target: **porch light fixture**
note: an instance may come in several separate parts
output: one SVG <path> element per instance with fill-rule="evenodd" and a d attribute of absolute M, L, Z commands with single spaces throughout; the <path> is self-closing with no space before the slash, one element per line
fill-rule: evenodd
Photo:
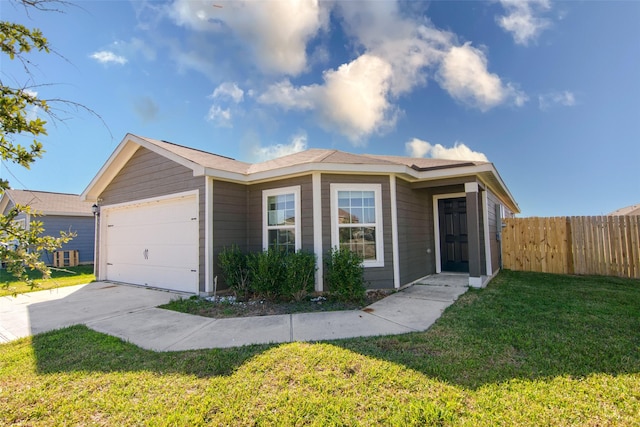
<path fill-rule="evenodd" d="M 92 208 L 92 214 L 93 212 L 94 216 L 99 216 L 100 214 L 100 209 L 98 205 L 97 204 L 93 204 L 91 210 Z"/>

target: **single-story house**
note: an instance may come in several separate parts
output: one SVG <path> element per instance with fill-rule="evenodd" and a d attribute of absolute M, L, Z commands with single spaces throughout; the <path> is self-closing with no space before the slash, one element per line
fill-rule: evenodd
<path fill-rule="evenodd" d="M 252 164 L 168 142 L 127 134 L 82 194 L 82 198 L 99 206 L 96 266 L 97 279 L 116 281 L 202 294 L 212 293 L 216 279 L 223 280 L 217 261 L 220 251 L 235 244 L 245 251 L 260 251 L 274 244 L 297 250 L 313 251 L 317 257 L 316 291 L 327 291 L 323 278 L 323 259 L 331 248 L 344 244 L 364 256 L 365 278 L 370 288 L 400 288 L 431 274 L 447 271 L 468 272 L 470 286 L 483 286 L 500 268 L 500 238 L 501 218 L 519 212 L 518 206 L 492 163 L 485 162 L 352 154 L 332 149 L 312 149 L 256 164 Z"/>
<path fill-rule="evenodd" d="M 60 237 L 60 231 L 73 232 L 77 234 L 71 241 L 63 245 L 60 251 L 77 250 L 79 263 L 84 264 L 90 264 L 94 262 L 95 235 L 95 222 L 91 203 L 81 200 L 80 195 L 61 193 L 27 190 L 8 189 L 0 199 L 0 211 L 5 216 L 15 205 L 28 206 L 37 213 L 37 216 L 23 212 L 18 215 L 15 220 L 28 229 L 32 221 L 42 222 L 45 235 Z M 53 253 L 44 252 L 41 259 L 48 265 L 53 265 Z"/>

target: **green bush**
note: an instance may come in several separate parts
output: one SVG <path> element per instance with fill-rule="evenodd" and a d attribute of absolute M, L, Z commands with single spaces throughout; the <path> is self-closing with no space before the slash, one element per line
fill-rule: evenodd
<path fill-rule="evenodd" d="M 226 283 L 235 293 L 237 298 L 243 299 L 249 296 L 250 289 L 249 272 L 247 264 L 247 256 L 241 251 L 237 245 L 232 245 L 231 248 L 225 248 L 219 253 L 218 258 L 219 265 L 223 273 Z"/>
<path fill-rule="evenodd" d="M 330 252 L 326 263 L 327 267 L 327 271 L 325 276 L 331 293 L 339 300 L 344 301 L 351 301 L 358 302 L 364 300 L 366 291 L 364 283 L 364 269 L 362 265 L 363 259 L 356 253 L 348 249 L 340 248 L 333 248 Z"/>
<path fill-rule="evenodd" d="M 314 276 L 316 269 L 316 258 L 314 253 L 302 251 L 297 251 L 299 252 L 286 254 L 284 258 L 285 266 L 285 276 L 279 294 L 283 299 L 299 301 L 314 290 Z"/>
<path fill-rule="evenodd" d="M 314 253 L 300 251 L 293 253 L 288 253 L 280 249 L 274 248 L 261 252 L 245 254 L 235 245 L 230 248 L 223 248 L 218 257 L 220 267 L 224 275 L 226 283 L 235 293 L 238 298 L 247 298 L 253 294 L 270 299 L 278 299 L 299 301 L 314 290 L 314 279 L 316 258 Z"/>
<path fill-rule="evenodd" d="M 258 295 L 270 299 L 274 299 L 281 295 L 281 288 L 286 276 L 285 259 L 286 253 L 279 249 L 270 248 L 266 251 L 249 254 L 247 258 L 247 263 L 249 270 L 249 274 L 251 285 L 251 290 Z"/>

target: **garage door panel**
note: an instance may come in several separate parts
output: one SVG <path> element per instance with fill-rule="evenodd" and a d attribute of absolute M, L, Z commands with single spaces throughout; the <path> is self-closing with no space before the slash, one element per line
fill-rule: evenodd
<path fill-rule="evenodd" d="M 107 221 L 106 234 L 106 278 L 110 280 L 169 289 L 196 293 L 198 289 L 198 240 L 197 198 L 193 196 L 138 204 L 120 208 L 105 209 L 103 218 Z"/>
<path fill-rule="evenodd" d="M 115 246 L 138 244 L 149 246 L 169 243 L 177 246 L 186 245 L 192 245 L 194 240 L 197 239 L 197 224 L 194 220 L 190 227 L 188 224 L 180 223 L 164 227 L 156 228 L 152 225 L 148 224 L 141 225 L 137 227 L 131 226 L 124 227 L 117 225 L 110 227 L 108 231 L 111 241 L 110 245 Z M 134 235 L 136 241 L 132 241 Z"/>

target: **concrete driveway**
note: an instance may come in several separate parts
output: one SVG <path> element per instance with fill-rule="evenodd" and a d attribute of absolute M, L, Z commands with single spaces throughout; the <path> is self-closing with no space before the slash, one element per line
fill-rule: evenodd
<path fill-rule="evenodd" d="M 178 298 L 179 294 L 131 286 L 127 286 L 104 282 L 94 282 L 89 284 L 73 286 L 21 294 L 16 297 L 0 297 L 0 341 L 7 341 L 77 324 L 89 324 L 146 310 L 168 302 L 172 299 Z"/>
<path fill-rule="evenodd" d="M 156 308 L 160 305 L 185 295 L 176 293 L 139 287 L 102 282 L 23 294 L 16 297 L 0 297 L 0 343 L 23 337 L 76 324 L 84 324 L 97 331 L 116 336 L 146 349 L 158 351 L 176 351 L 194 349 L 231 347 L 252 344 L 326 340 L 356 337 L 399 334 L 426 330 L 437 320 L 445 309 L 467 290 L 468 276 L 452 274 L 432 276 L 424 281 L 387 297 L 362 310 L 292 314 L 269 316 L 217 319 L 197 316 Z"/>

